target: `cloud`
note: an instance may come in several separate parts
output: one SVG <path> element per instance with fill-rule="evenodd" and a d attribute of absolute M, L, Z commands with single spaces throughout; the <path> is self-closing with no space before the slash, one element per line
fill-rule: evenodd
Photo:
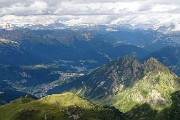
<path fill-rule="evenodd" d="M 73 24 L 87 23 L 90 24 L 151 24 L 166 23 L 162 21 L 168 20 L 169 22 L 174 21 L 179 21 L 180 11 L 180 0 L 8 0 L 0 0 L 0 22 L 6 22 L 7 19 L 10 22 L 23 21 L 24 23 L 31 22 L 36 22 L 49 21 L 53 22 L 54 21 L 60 21 L 64 23 Z M 47 18 L 45 19 L 42 18 Z"/>
<path fill-rule="evenodd" d="M 144 11 L 151 12 L 162 12 L 169 11 L 170 8 L 172 12 L 175 8 L 180 8 L 180 1 L 178 0 L 165 0 L 167 1 L 161 0 L 22 0 L 13 0 L 9 1 L 5 0 L 0 0 L 0 10 L 4 12 L 0 13 L 1 16 L 6 15 L 19 15 L 17 16 L 26 15 L 30 15 L 45 14 L 68 15 L 99 15 L 116 14 L 120 14 L 125 13 L 129 14 L 129 12 L 132 13 L 140 12 Z M 159 8 L 163 7 L 164 11 L 163 11 Z M 154 8 L 154 11 L 150 10 Z"/>

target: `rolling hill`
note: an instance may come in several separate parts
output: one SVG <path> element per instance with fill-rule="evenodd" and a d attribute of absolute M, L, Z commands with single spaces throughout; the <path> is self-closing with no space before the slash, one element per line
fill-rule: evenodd
<path fill-rule="evenodd" d="M 108 108 L 104 108 L 94 104 L 72 93 L 65 93 L 63 94 L 56 94 L 50 95 L 40 99 L 35 99 L 34 97 L 30 96 L 23 97 L 3 106 L 0 106 L 0 112 L 1 120 L 38 120 L 42 119 L 49 120 L 81 120 L 79 119 L 88 120 L 119 120 L 123 119 L 120 113 L 115 113 L 112 109 Z"/>

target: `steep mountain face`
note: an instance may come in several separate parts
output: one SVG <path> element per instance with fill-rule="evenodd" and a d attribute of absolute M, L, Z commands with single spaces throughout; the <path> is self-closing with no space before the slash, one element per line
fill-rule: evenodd
<path fill-rule="evenodd" d="M 72 91 L 78 94 L 94 101 L 100 101 L 105 104 L 112 105 L 119 109 L 121 111 L 125 113 L 129 112 L 139 106 L 146 104 L 153 110 L 157 111 L 161 111 L 171 106 L 172 104 L 171 94 L 180 88 L 180 81 L 177 76 L 155 59 L 151 58 L 143 64 L 134 59 L 130 57 L 126 56 L 126 57 L 113 61 L 108 64 L 96 69 L 90 73 L 73 81 L 69 83 L 63 84 L 62 86 L 58 87 L 59 91 L 57 92 L 68 91 Z M 55 90 L 49 92 L 55 92 L 56 88 Z M 139 111 L 140 113 L 143 111 Z"/>
<path fill-rule="evenodd" d="M 87 92 L 83 93 L 86 97 L 91 98 L 100 98 L 117 94 L 117 92 L 122 90 L 124 88 L 130 87 L 134 82 L 135 80 L 140 79 L 143 75 L 143 69 L 140 63 L 130 57 L 126 56 L 126 57 L 118 59 L 117 61 L 114 61 L 109 64 L 99 68 L 87 75 L 80 79 L 84 80 L 82 82 L 84 86 L 83 85 L 82 91 L 86 91 Z"/>
<path fill-rule="evenodd" d="M 122 84 L 123 85 L 126 87 L 131 86 L 135 79 L 141 78 L 142 74 L 141 71 L 143 72 L 141 65 L 138 61 L 135 60 L 130 57 L 127 56 L 111 62 L 110 63 L 99 68 L 98 68 L 90 73 L 77 79 L 78 80 L 73 80 L 73 82 L 64 86 L 71 89 L 73 87 L 78 88 L 79 86 L 82 90 L 78 91 L 86 91 L 85 95 L 87 94 L 86 98 L 87 97 L 93 98 L 98 97 L 105 97 L 103 96 L 114 94 L 119 90 L 118 85 Z M 59 88 L 63 90 L 63 86 Z M 86 90 L 87 88 L 87 92 Z"/>
<path fill-rule="evenodd" d="M 78 120 L 82 119 L 89 120 L 123 120 L 122 116 L 121 118 L 121 113 L 114 113 L 116 112 L 109 108 L 104 108 L 94 104 L 72 93 L 65 93 L 63 94 L 56 94 L 44 97 L 44 98 L 38 100 L 30 96 L 27 96 L 16 100 L 11 102 L 11 103 L 1 106 L 0 107 L 0 111 L 1 119 L 12 120 L 38 120 L 42 119 L 49 120 L 49 119 L 54 120 L 61 120 L 59 119 L 68 120 Z"/>
<path fill-rule="evenodd" d="M 75 85 L 74 87 L 78 88 L 77 86 L 81 86 L 82 85 L 81 89 L 87 89 L 86 93 L 84 93 L 86 97 L 94 98 L 103 97 L 116 94 L 118 92 L 122 90 L 133 86 L 133 85 L 136 81 L 141 79 L 151 72 L 153 73 L 164 72 L 166 75 L 166 73 L 170 74 L 172 73 L 169 70 L 155 59 L 153 58 L 151 58 L 143 64 L 129 56 L 125 56 L 125 57 L 115 60 L 104 66 L 100 67 L 86 75 L 81 77 L 76 80 L 74 80 L 74 83 L 79 83 L 76 87 Z M 68 88 L 70 88 L 73 87 L 73 83 L 69 83 L 67 85 L 72 86 Z M 172 74 L 172 75 L 176 76 L 173 73 Z M 93 96 L 90 95 L 92 94 Z"/>
<path fill-rule="evenodd" d="M 178 75 L 180 75 L 180 47 L 171 46 L 167 46 L 169 47 L 166 47 L 152 53 L 145 58 L 146 59 L 150 58 L 148 57 L 153 57 L 157 59 L 162 63 L 167 66 L 174 72 Z"/>

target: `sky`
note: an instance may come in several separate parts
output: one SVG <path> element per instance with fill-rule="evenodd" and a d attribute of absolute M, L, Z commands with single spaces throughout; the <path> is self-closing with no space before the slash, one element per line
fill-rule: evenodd
<path fill-rule="evenodd" d="M 180 0 L 0 0 L 0 23 L 8 22 L 13 23 L 18 23 L 20 22 L 25 24 L 28 23 L 40 23 L 47 24 L 59 21 L 60 22 L 66 24 L 129 24 L 133 25 L 142 24 L 170 24 L 173 22 L 179 25 L 180 23 Z"/>

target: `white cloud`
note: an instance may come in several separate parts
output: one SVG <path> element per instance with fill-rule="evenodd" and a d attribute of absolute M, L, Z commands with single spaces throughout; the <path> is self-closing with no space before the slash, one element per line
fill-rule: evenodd
<path fill-rule="evenodd" d="M 152 11 L 155 12 L 171 12 L 172 10 L 172 12 L 177 9 L 178 9 L 178 6 L 176 5 L 154 5 L 156 6 L 152 7 Z"/>
<path fill-rule="evenodd" d="M 56 21 L 60 21 L 64 23 L 73 24 L 79 24 L 83 23 L 92 24 L 164 24 L 170 23 L 173 21 L 180 22 L 179 15 L 180 17 L 180 0 L 8 0 L 0 0 L 0 22 L 12 22 L 16 23 L 20 21 L 24 23 L 38 23 L 42 22 L 44 23 Z"/>

